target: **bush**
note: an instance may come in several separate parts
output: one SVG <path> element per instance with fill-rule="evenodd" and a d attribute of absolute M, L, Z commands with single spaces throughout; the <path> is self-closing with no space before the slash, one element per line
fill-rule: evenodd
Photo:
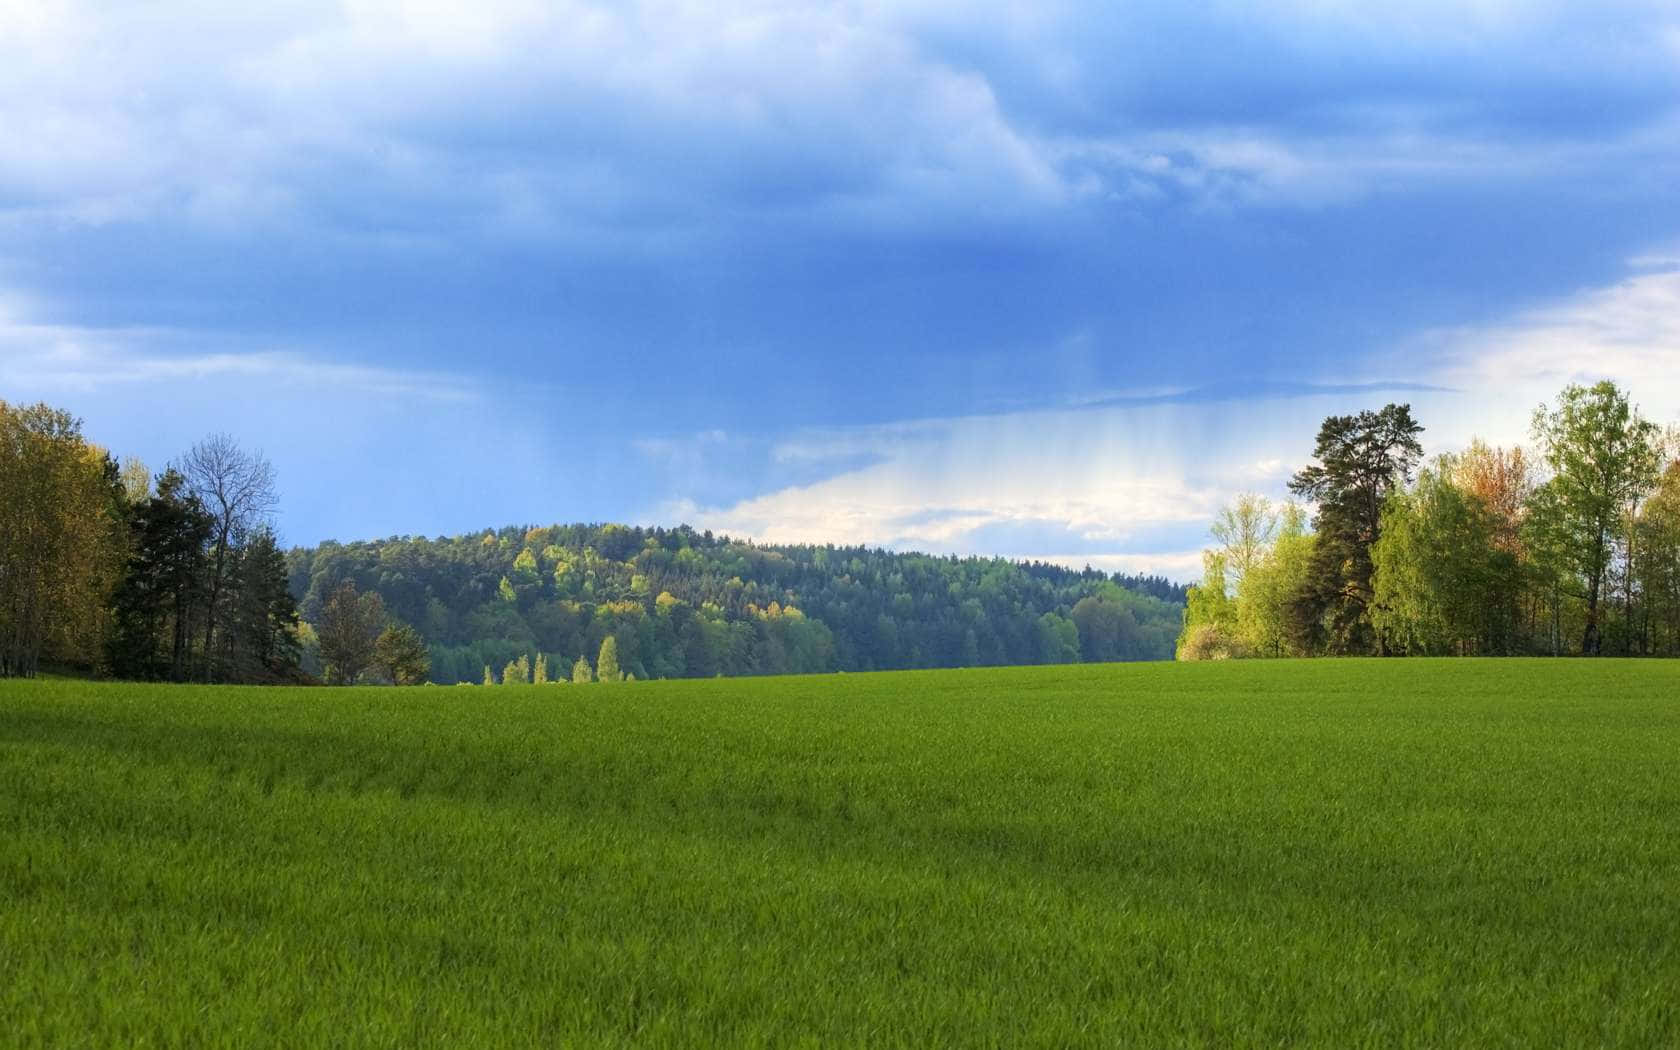
<path fill-rule="evenodd" d="M 1213 624 L 1201 624 L 1192 627 L 1179 647 L 1176 658 L 1184 661 L 1238 659 L 1245 655 L 1239 641 Z"/>

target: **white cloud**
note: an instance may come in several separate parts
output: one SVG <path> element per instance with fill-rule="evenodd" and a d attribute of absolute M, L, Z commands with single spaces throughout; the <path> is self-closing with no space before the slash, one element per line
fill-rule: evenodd
<path fill-rule="evenodd" d="M 352 0 L 298 5 L 24 3 L 0 6 L 0 182 L 16 215 L 99 224 L 165 214 L 216 224 L 333 222 L 332 201 L 347 180 L 363 192 L 448 201 L 490 233 L 604 231 L 621 209 L 653 216 L 672 231 L 698 222 L 702 204 L 785 218 L 790 210 L 855 225 L 993 221 L 1091 198 L 1153 198 L 1167 186 L 1211 204 L 1341 201 L 1401 181 L 1550 172 L 1603 164 L 1607 145 L 1631 159 L 1673 158 L 1674 119 L 1574 144 L 1559 135 L 1528 143 L 1462 120 L 1480 86 L 1398 100 L 1368 89 L 1344 99 L 1333 86 L 1305 79 L 1317 110 L 1342 113 L 1342 133 L 1291 125 L 1298 112 L 1263 113 L 1247 124 L 1199 118 L 1166 129 L 1139 119 L 1096 133 L 1065 114 L 1127 110 L 1126 70 L 1147 60 L 1149 27 L 1174 35 L 1176 48 L 1210 28 L 1242 35 L 1279 64 L 1298 57 L 1279 41 L 1298 41 L 1314 61 L 1363 48 L 1407 65 L 1461 67 L 1545 50 L 1524 34 L 1560 34 L 1571 24 L 1559 4 L 1294 4 L 1257 11 L 1221 4 L 1195 18 L 1139 4 L 1139 26 L 1108 43 L 1086 27 L 1109 20 L 1079 4 L 692 3 L 499 0 Z M 1658 7 L 1629 3 L 1603 17 L 1645 26 L 1654 41 L 1680 32 Z M 1294 73 L 1249 58 L 1232 84 L 1289 82 Z M 1592 60 L 1647 67 L 1654 60 L 1632 39 Z"/>
<path fill-rule="evenodd" d="M 477 381 L 446 373 L 404 370 L 337 361 L 314 355 L 288 351 L 231 349 L 191 352 L 178 349 L 184 344 L 224 341 L 201 334 L 164 329 L 131 328 L 98 328 L 38 323 L 21 319 L 20 298 L 0 302 L 0 389 L 17 396 L 50 398 L 67 395 L 223 381 L 245 383 L 270 394 L 280 389 L 326 391 L 432 402 L 473 402 L 483 396 Z"/>
<path fill-rule="evenodd" d="M 1659 251 L 1640 258 L 1639 271 L 1609 288 L 1594 289 L 1487 326 L 1424 333 L 1375 366 L 1446 387 L 1443 391 L 1359 389 L 1264 399 L 1105 406 L 796 431 L 773 446 L 776 461 L 820 463 L 867 455 L 870 464 L 820 481 L 713 508 L 688 502 L 666 506 L 658 516 L 769 542 L 832 542 L 966 553 L 979 535 L 993 541 L 1015 534 L 1059 533 L 1073 548 L 1012 549 L 1012 556 L 1193 578 L 1200 570 L 1198 544 L 1215 510 L 1239 491 L 1256 490 L 1281 498 L 1289 475 L 1309 458 L 1318 423 L 1327 415 L 1355 411 L 1392 399 L 1412 402 L 1430 452 L 1460 449 L 1475 435 L 1506 444 L 1525 442 L 1530 411 L 1569 382 L 1618 381 L 1658 422 L 1680 422 L 1680 268 Z"/>
<path fill-rule="evenodd" d="M 1290 466 L 1304 460 L 1318 419 L 1332 411 L 1348 411 L 1376 395 L 1345 393 L 1270 400 L 1169 403 L 1037 411 L 794 432 L 776 445 L 778 457 L 822 463 L 867 453 L 873 462 L 812 484 L 786 488 L 726 506 L 703 506 L 687 500 L 660 508 L 653 518 L 690 521 L 699 527 L 769 542 L 832 542 L 962 553 L 975 550 L 1075 564 L 1109 565 L 1188 578 L 1200 570 L 1195 549 L 1216 509 L 1236 492 L 1257 488 L 1279 496 Z"/>
<path fill-rule="evenodd" d="M 1018 561 L 1039 561 L 1079 569 L 1088 566 L 1112 573 L 1158 575 L 1180 582 L 1191 582 L 1201 577 L 1203 569 L 1202 548 L 1190 550 L 1148 553 L 1098 554 L 1061 554 L 1050 552 L 1006 553 L 1001 556 Z"/>
<path fill-rule="evenodd" d="M 1630 274 L 1612 286 L 1583 290 L 1558 302 L 1542 305 L 1486 325 L 1429 331 L 1403 345 L 1393 361 L 1409 361 L 1436 382 L 1460 392 L 1420 398 L 1438 414 L 1431 445 L 1438 449 L 1458 447 L 1474 435 L 1503 443 L 1525 443 L 1532 410 L 1570 383 L 1588 384 L 1609 378 L 1627 390 L 1649 418 L 1663 424 L 1680 423 L 1680 264 L 1669 250 L 1658 250 L 1630 259 Z"/>
<path fill-rule="evenodd" d="M 1041 147 L 1005 117 L 986 77 L 929 59 L 895 19 L 849 5 L 543 4 L 497 0 L 422 3 L 367 1 L 291 8 L 208 8 L 176 3 L 118 12 L 67 3 L 48 13 L 0 17 L 0 66 L 0 180 L 18 216 L 97 223 L 166 214 L 207 224 L 329 222 L 347 172 L 356 190 L 451 202 L 493 233 L 603 226 L 623 207 L 660 215 L 669 227 L 694 222 L 692 194 L 760 210 L 757 190 L 778 181 L 823 211 L 854 222 L 907 222 L 919 215 L 1054 203 L 1067 189 Z"/>

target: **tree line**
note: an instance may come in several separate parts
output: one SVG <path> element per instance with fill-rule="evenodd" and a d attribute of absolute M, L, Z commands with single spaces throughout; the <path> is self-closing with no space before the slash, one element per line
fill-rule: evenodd
<path fill-rule="evenodd" d="M 1406 404 L 1326 419 L 1317 435 L 1313 463 L 1294 474 L 1288 488 L 1297 501 L 1278 505 L 1252 493 L 1241 496 L 1218 514 L 1210 530 L 1218 546 L 1204 552 L 1204 579 L 1189 590 L 1176 652 L 1180 659 L 1337 655 L 1680 655 L 1680 433 L 1646 420 L 1616 384 L 1570 385 L 1531 417 L 1532 449 L 1491 447 L 1482 441 L 1423 463 L 1419 425 Z"/>
<path fill-rule="evenodd" d="M 243 450 L 227 436 L 214 436 L 194 446 L 155 478 L 137 459 L 118 463 L 106 450 L 85 440 L 79 419 L 47 405 L 17 406 L 0 402 L 0 676 L 33 676 L 45 664 L 124 678 L 217 682 L 284 682 L 300 680 L 297 606 L 290 593 L 284 554 L 267 519 L 275 501 L 274 472 L 266 460 Z"/>
<path fill-rule="evenodd" d="M 689 528 L 640 528 L 611 523 L 506 528 L 447 538 L 409 537 L 299 549 L 287 553 L 292 583 L 306 623 L 327 622 L 333 594 L 375 595 L 389 615 L 425 640 L 431 681 L 442 683 L 533 682 L 541 665 L 546 681 L 614 680 L 1171 658 L 1185 590 L 1162 577 L 1130 576 L 989 558 L 938 557 L 857 547 L 755 544 Z M 306 643 L 305 666 L 334 678 L 324 635 L 318 657 Z"/>

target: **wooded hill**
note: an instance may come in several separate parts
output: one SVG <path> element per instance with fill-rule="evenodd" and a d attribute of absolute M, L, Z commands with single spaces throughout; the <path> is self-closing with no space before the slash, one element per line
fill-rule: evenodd
<path fill-rule="evenodd" d="M 996 558 L 955 558 L 831 546 L 759 545 L 695 530 L 576 524 L 491 531 L 450 538 L 402 538 L 294 549 L 287 556 L 290 585 L 305 623 L 319 623 L 329 597 L 345 583 L 380 596 L 388 616 L 416 627 L 430 650 L 430 679 L 437 683 L 478 682 L 522 656 L 546 655 L 549 668 L 569 669 L 581 655 L 592 663 L 610 634 L 624 672 L 646 678 L 1157 659 L 1169 659 L 1182 622 L 1184 589 L 1160 577 L 1128 577 Z M 304 631 L 306 668 L 312 640 Z"/>

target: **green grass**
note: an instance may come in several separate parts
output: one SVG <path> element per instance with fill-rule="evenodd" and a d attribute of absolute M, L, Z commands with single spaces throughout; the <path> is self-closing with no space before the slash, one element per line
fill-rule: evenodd
<path fill-rule="evenodd" d="M 975 1045 L 1680 1046 L 1680 663 L 1413 660 L 1049 668 L 509 689 L 297 690 L 0 682 L 0 1043 L 11 1045 Z"/>

